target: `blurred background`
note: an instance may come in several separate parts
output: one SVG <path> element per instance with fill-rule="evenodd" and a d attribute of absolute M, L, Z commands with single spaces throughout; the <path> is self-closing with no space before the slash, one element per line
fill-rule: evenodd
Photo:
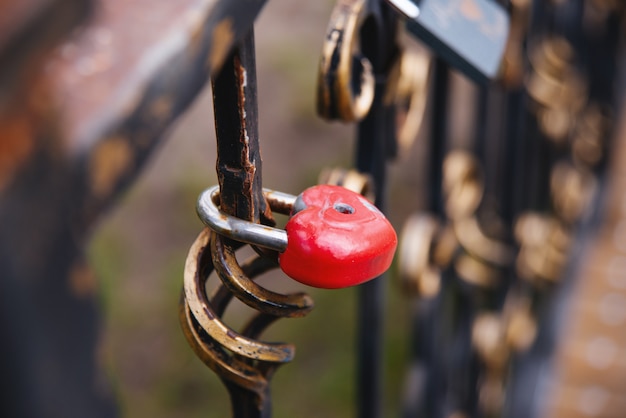
<path fill-rule="evenodd" d="M 178 310 L 186 253 L 203 226 L 194 212 L 198 194 L 216 183 L 216 144 L 210 88 L 197 89 L 226 53 L 233 39 L 242 39 L 265 0 L 133 0 L 28 0 L 0 3 L 0 332 L 0 416 L 110 417 L 116 408 L 101 374 L 102 365 L 124 417 L 161 417 L 230 416 L 229 398 L 221 382 L 192 352 L 179 325 Z M 609 372 L 623 365 L 615 338 L 624 324 L 626 247 L 622 234 L 626 221 L 621 139 L 624 126 L 612 140 L 614 109 L 622 111 L 625 7 L 615 0 L 501 0 L 509 8 L 511 25 L 498 82 L 480 88 L 453 71 L 438 57 L 429 83 L 422 78 L 427 60 L 411 65 L 409 73 L 424 82 L 418 98 L 427 98 L 423 128 L 387 169 L 387 214 L 398 232 L 403 224 L 411 253 L 393 265 L 381 289 L 384 301 L 383 416 L 399 416 L 403 398 L 406 414 L 527 418 L 548 402 L 554 416 L 618 416 L 624 405 L 624 380 Z M 314 112 L 318 64 L 334 0 L 304 2 L 270 0 L 256 21 L 259 124 L 264 186 L 296 195 L 316 182 L 325 168 L 351 168 L 355 144 L 354 126 L 322 121 Z M 282 293 L 306 291 L 317 305 L 305 319 L 281 319 L 262 336 L 265 341 L 292 343 L 296 348 L 295 361 L 281 367 L 272 379 L 274 417 L 343 417 L 356 415 L 356 288 L 333 291 L 303 288 L 277 271 L 260 278 L 263 287 Z M 476 67 L 466 59 L 499 49 L 476 41 L 477 32 L 504 46 L 504 11 L 491 27 L 476 14 L 479 1 L 430 2 L 431 11 L 459 12 L 459 48 L 455 66 L 477 78 Z M 228 308 L 223 321 L 235 330 L 245 324 L 253 312 L 236 300 Z M 376 32 L 367 19 L 360 32 L 365 49 L 373 45 Z M 390 72 L 385 88 L 398 100 L 402 88 Z M 184 114 L 158 142 L 164 127 L 184 109 Z M 417 120 L 400 108 L 396 119 Z M 395 274 L 405 272 L 404 292 Z M 422 40 L 420 24 L 408 26 Z M 452 51 L 434 42 L 439 55 Z M 436 28 L 448 35 L 449 20 Z M 614 167 L 605 174 L 609 156 Z M 441 226 L 428 213 L 441 217 Z"/>
<path fill-rule="evenodd" d="M 89 258 L 99 277 L 101 303 L 105 316 L 103 355 L 109 377 L 113 382 L 125 417 L 228 417 L 230 408 L 227 394 L 220 381 L 194 354 L 184 338 L 178 322 L 177 309 L 182 283 L 184 262 L 188 249 L 203 226 L 195 214 L 196 198 L 204 188 L 217 183 L 215 171 L 216 151 L 211 92 L 208 86 L 189 110 L 175 125 L 138 180 L 100 223 L 89 246 Z M 317 177 L 324 167 L 351 167 L 354 138 L 354 126 L 324 122 L 315 114 L 315 86 L 321 46 L 334 1 L 297 2 L 285 0 L 271 0 L 262 12 L 256 26 L 260 137 L 264 186 L 294 194 L 317 182 Z M 304 290 L 314 298 L 316 307 L 306 318 L 282 319 L 272 326 L 263 339 L 293 343 L 296 347 L 296 360 L 278 369 L 272 384 L 274 417 L 346 417 L 354 414 L 355 396 L 355 289 L 331 291 L 304 288 L 279 273 L 263 279 L 263 285 L 277 291 Z M 392 274 L 386 280 L 384 400 L 386 416 L 397 416 L 409 346 L 410 302 L 401 295 Z M 422 142 L 418 140 L 407 155 L 402 155 L 390 166 L 389 217 L 397 230 L 409 213 L 422 207 L 424 153 Z M 234 304 L 227 310 L 226 322 L 234 328 L 248 317 L 247 308 Z"/>

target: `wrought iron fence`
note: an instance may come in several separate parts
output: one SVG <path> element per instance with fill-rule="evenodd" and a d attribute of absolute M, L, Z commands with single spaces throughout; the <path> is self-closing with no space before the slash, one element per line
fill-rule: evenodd
<path fill-rule="evenodd" d="M 253 23 L 266 2 L 254 0 L 118 1 L 50 0 L 0 5 L 0 92 L 0 330 L 0 372 L 3 416 L 116 416 L 120 412 L 96 358 L 100 321 L 95 280 L 85 256 L 85 246 L 98 219 L 131 184 L 174 120 L 184 113 L 205 84 L 211 80 L 217 145 L 217 186 L 201 194 L 196 210 L 205 227 L 189 250 L 184 269 L 179 314 L 184 336 L 197 356 L 225 383 L 235 417 L 270 417 L 272 407 L 271 380 L 278 367 L 293 360 L 294 345 L 264 341 L 261 334 L 279 318 L 302 318 L 313 309 L 314 299 L 304 293 L 281 294 L 254 281 L 275 267 L 303 284 L 328 289 L 357 286 L 355 412 L 358 417 L 385 417 L 382 404 L 386 281 L 412 305 L 409 355 L 400 410 L 405 417 L 457 417 L 621 416 L 626 413 L 621 335 L 626 319 L 626 237 L 622 169 L 624 154 L 623 98 L 624 4 L 608 0 L 338 0 L 320 37 L 316 109 L 321 118 L 355 125 L 353 165 L 324 170 L 317 185 L 296 196 L 263 188 Z M 421 209 L 407 218 L 397 237 L 382 212 L 395 213 L 389 202 L 389 165 L 409 151 L 418 135 L 425 144 L 427 167 L 415 167 L 415 175 L 428 179 Z M 240 330 L 230 326 L 223 315 L 235 298 L 257 312 Z M 242 262 L 236 252 L 245 245 L 253 249 L 251 259 Z M 285 229 L 276 227 L 276 214 L 287 217 Z M 395 268 L 386 275 L 397 247 Z"/>

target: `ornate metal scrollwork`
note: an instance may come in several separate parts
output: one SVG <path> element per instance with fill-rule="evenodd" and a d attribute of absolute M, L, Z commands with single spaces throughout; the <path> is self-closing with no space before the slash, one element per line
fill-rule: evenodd
<path fill-rule="evenodd" d="M 369 112 L 374 96 L 375 81 L 373 73 L 372 65 L 367 58 L 358 52 L 359 34 L 360 26 L 365 18 L 366 8 L 366 0 L 339 0 L 333 11 L 329 22 L 321 55 L 318 79 L 317 104 L 318 115 L 328 119 L 339 119 L 345 121 L 356 121 L 362 119 Z"/>

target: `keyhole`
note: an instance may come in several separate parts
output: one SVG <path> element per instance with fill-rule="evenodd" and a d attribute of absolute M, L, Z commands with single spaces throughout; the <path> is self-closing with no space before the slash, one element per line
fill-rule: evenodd
<path fill-rule="evenodd" d="M 356 210 L 351 206 L 347 204 L 343 203 L 335 203 L 333 207 L 337 212 L 344 214 L 353 214 Z"/>

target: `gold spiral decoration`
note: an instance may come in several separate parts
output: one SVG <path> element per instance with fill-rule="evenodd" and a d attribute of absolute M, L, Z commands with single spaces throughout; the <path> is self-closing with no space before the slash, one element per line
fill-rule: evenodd
<path fill-rule="evenodd" d="M 278 266 L 276 256 L 260 250 L 246 262 L 239 264 L 235 252 L 244 245 L 205 228 L 199 235 L 191 247 L 185 263 L 183 290 L 179 310 L 180 321 L 187 340 L 199 358 L 225 381 L 253 392 L 261 393 L 266 389 L 269 378 L 277 367 L 293 359 L 295 350 L 292 344 L 267 342 L 258 340 L 264 330 L 276 320 L 285 317 L 293 318 L 305 316 L 313 307 L 313 300 L 303 292 L 286 295 L 267 290 L 255 283 L 255 279 Z M 223 314 L 234 297 L 259 312 L 249 320 L 239 333 L 223 322 Z M 218 276 L 221 282 L 211 294 L 207 294 L 206 283 L 213 276 Z"/>

